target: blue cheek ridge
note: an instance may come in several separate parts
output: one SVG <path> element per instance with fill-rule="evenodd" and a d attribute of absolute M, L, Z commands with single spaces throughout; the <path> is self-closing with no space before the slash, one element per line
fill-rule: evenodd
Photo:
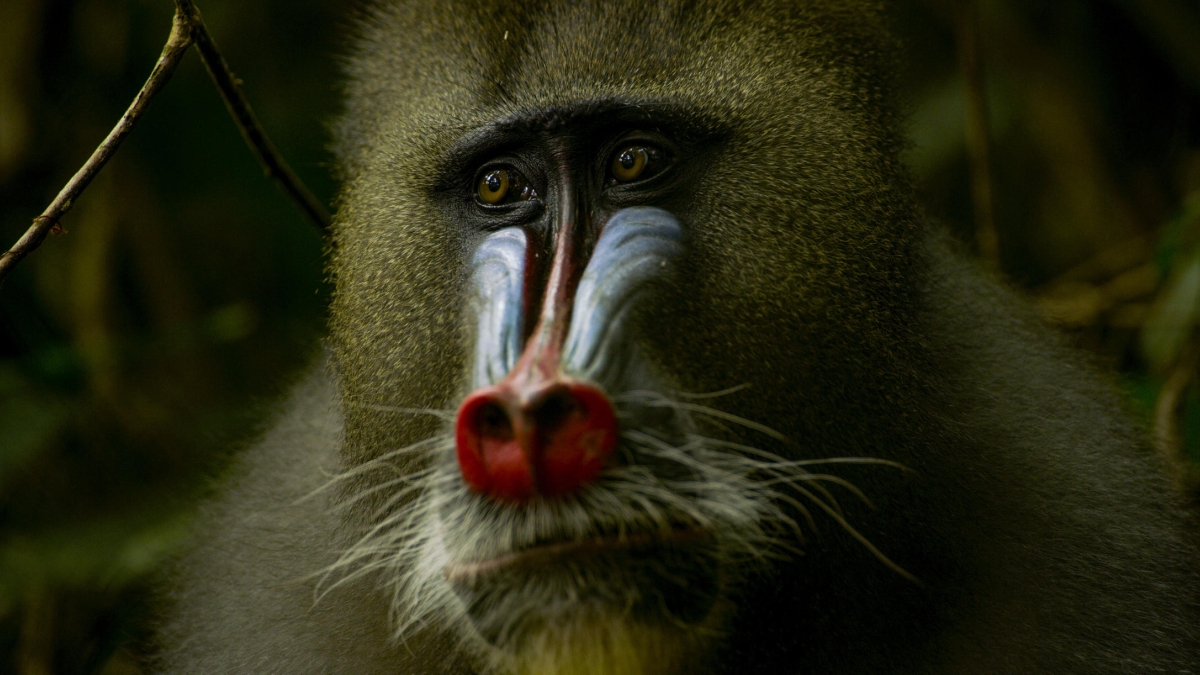
<path fill-rule="evenodd" d="M 683 230 L 675 216 L 657 207 L 631 207 L 617 212 L 607 222 L 577 287 L 569 332 L 563 349 L 563 370 L 572 375 L 604 384 L 615 376 L 622 367 L 612 359 L 628 355 L 629 347 L 621 343 L 628 338 L 628 319 L 641 298 L 653 288 L 654 282 L 674 273 L 675 262 L 683 250 Z M 472 389 L 499 383 L 515 365 L 521 354 L 524 320 L 524 288 L 528 241 L 524 230 L 515 226 L 492 233 L 477 248 L 471 262 L 470 287 L 471 314 L 477 318 L 475 356 L 472 377 Z"/>
<path fill-rule="evenodd" d="M 602 383 L 622 368 L 612 359 L 628 352 L 627 346 L 621 344 L 629 334 L 627 324 L 631 311 L 655 283 L 674 272 L 675 262 L 683 251 L 683 228 L 674 216 L 661 208 L 640 206 L 623 209 L 612 216 L 605 226 L 576 290 L 570 328 L 565 346 L 563 367 L 567 372 Z"/>
<path fill-rule="evenodd" d="M 476 335 L 475 362 L 472 377 L 473 389 L 497 383 L 511 370 L 520 356 L 523 320 L 523 288 L 525 281 L 525 267 L 528 242 L 526 234 L 521 228 L 511 227 L 490 234 L 479 246 L 472 259 L 470 281 L 472 314 L 478 318 Z"/>

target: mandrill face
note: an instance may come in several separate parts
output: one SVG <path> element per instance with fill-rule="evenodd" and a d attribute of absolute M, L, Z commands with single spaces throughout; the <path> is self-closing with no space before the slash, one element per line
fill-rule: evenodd
<path fill-rule="evenodd" d="M 859 486 L 896 479 L 890 460 L 910 462 L 907 441 L 890 441 L 888 380 L 913 349 L 905 336 L 913 315 L 908 279 L 919 273 L 911 204 L 899 163 L 876 17 L 857 3 L 766 3 L 757 7 L 585 2 L 554 10 L 499 3 L 436 3 L 371 9 L 349 68 L 348 108 L 336 131 L 344 181 L 332 263 L 337 282 L 332 343 L 346 418 L 342 496 L 354 538 L 329 581 L 370 575 L 390 590 L 398 639 L 429 630 L 463 642 L 487 668 L 514 673 L 661 673 L 706 671 L 710 660 L 753 642 L 747 598 L 764 593 L 785 608 L 801 602 L 792 583 L 763 580 L 816 574 L 799 563 L 818 521 L 860 540 L 837 500 L 860 492 L 838 471 L 850 467 Z M 853 553 L 902 584 L 904 572 L 869 544 Z"/>

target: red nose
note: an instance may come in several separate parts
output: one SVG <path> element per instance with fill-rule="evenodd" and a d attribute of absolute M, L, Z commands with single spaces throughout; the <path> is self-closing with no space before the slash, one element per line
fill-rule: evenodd
<path fill-rule="evenodd" d="M 576 492 L 597 477 L 618 442 L 618 428 L 613 407 L 605 394 L 594 386 L 562 379 L 544 381 L 533 391 L 522 391 L 507 381 L 477 390 L 467 397 L 459 409 L 456 424 L 457 456 L 464 479 L 471 489 L 497 499 L 521 502 L 538 495 L 553 497 Z"/>

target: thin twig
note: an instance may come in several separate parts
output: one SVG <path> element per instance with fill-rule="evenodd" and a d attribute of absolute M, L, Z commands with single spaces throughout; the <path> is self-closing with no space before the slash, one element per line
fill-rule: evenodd
<path fill-rule="evenodd" d="M 181 58 L 192 42 L 191 32 L 185 16 L 177 12 L 174 18 L 170 35 L 150 76 L 118 123 L 42 214 L 34 219 L 33 223 L 10 250 L 0 256 L 0 283 L 19 262 L 40 245 L 48 233 L 71 208 L 79 196 L 109 160 L 143 114 L 150 102 L 170 78 Z"/>
<path fill-rule="evenodd" d="M 216 46 L 193 0 L 175 0 L 179 12 L 186 14 L 192 29 L 191 36 L 195 43 L 201 58 L 245 140 L 253 151 L 268 177 L 275 181 L 311 221 L 323 232 L 329 228 L 330 216 L 326 209 L 307 188 L 277 151 L 256 118 L 234 75 Z"/>
<path fill-rule="evenodd" d="M 970 164 L 971 192 L 974 210 L 975 234 L 980 256 L 991 269 L 1000 271 L 999 243 L 994 217 L 990 143 L 991 134 L 982 63 L 976 0 L 959 0 L 956 31 L 960 62 L 966 86 L 967 104 L 966 116 L 967 146 Z"/>
<path fill-rule="evenodd" d="M 234 76 L 216 46 L 193 0 L 175 0 L 176 11 L 167 43 L 149 78 L 121 119 L 87 161 L 11 249 L 0 256 L 0 285 L 18 263 L 41 244 L 49 232 L 55 231 L 61 218 L 65 215 L 97 174 L 109 160 L 143 114 L 151 101 L 169 80 L 184 53 L 194 42 L 204 63 L 236 124 L 266 173 L 323 233 L 329 228 L 330 214 L 295 174 L 274 147 L 254 115 Z"/>

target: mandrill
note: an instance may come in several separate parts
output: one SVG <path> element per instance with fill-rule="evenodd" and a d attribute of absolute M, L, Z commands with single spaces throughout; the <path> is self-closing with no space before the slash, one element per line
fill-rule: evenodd
<path fill-rule="evenodd" d="M 1156 459 L 1104 380 L 922 218 L 899 153 L 903 144 L 890 71 L 896 58 L 875 0 L 467 2 L 377 2 L 362 10 L 347 67 L 345 108 L 333 129 L 341 189 L 330 264 L 336 282 L 326 356 L 299 385 L 264 438 L 242 454 L 229 483 L 201 511 L 195 542 L 174 567 L 158 632 L 158 673 L 585 675 L 795 675 L 1200 673 L 1200 558 L 1187 517 Z"/>

